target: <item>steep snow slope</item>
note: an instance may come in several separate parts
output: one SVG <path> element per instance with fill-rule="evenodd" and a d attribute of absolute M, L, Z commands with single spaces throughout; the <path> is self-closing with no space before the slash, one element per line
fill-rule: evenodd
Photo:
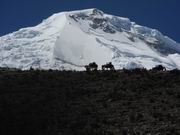
<path fill-rule="evenodd" d="M 156 65 L 161 64 L 165 66 L 169 69 L 180 68 L 180 45 L 171 39 L 163 35 L 157 30 L 138 25 L 127 18 L 119 17 L 105 14 L 101 11 L 96 9 L 87 9 L 89 10 L 84 10 L 68 12 L 64 12 L 55 14 L 42 22 L 42 23 L 34 27 L 20 29 L 19 31 L 0 37 L 0 66 L 5 67 L 14 67 L 24 69 L 29 69 L 30 67 L 48 69 L 50 68 L 55 69 L 82 70 L 84 65 L 94 61 L 98 63 L 99 66 L 107 62 L 112 61 L 116 68 L 129 68 L 144 67 L 150 69 Z"/>
<path fill-rule="evenodd" d="M 38 68 L 51 68 L 53 59 L 53 55 L 54 45 L 56 41 L 56 40 L 64 26 L 66 22 L 66 17 L 64 13 L 59 13 L 61 14 L 56 14 L 45 20 L 42 23 L 35 27 L 25 28 L 18 31 L 4 36 L 0 38 L 0 66 L 6 67 L 14 67 L 18 68 L 27 69 L 31 67 L 32 66 Z"/>

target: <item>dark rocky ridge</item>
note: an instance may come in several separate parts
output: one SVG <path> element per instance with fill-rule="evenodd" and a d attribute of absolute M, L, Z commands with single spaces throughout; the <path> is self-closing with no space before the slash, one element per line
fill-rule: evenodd
<path fill-rule="evenodd" d="M 0 135 L 7 135 L 11 134 L 16 135 L 79 135 L 143 135 L 180 135 L 180 72 L 175 70 L 170 72 L 136 71 L 128 72 L 130 71 L 102 72 L 93 72 L 89 74 L 85 72 L 61 71 L 36 71 L 0 70 Z"/>

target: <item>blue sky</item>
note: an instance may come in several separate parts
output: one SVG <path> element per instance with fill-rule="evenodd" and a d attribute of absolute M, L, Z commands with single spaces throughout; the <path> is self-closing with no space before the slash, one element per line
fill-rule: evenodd
<path fill-rule="evenodd" d="M 36 25 L 54 13 L 71 10 L 76 10 L 90 8 L 97 8 L 107 13 L 124 17 L 127 17 L 138 24 L 146 26 L 160 30 L 164 34 L 179 42 L 180 42 L 180 0 L 0 0 L 0 36 L 17 30 L 23 27 L 32 26 Z"/>

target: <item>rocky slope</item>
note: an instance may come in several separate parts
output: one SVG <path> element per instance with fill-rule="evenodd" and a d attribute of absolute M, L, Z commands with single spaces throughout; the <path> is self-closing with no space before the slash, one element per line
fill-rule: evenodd
<path fill-rule="evenodd" d="M 71 135 L 179 135 L 180 133 L 180 71 L 160 72 L 146 71 L 140 72 L 138 71 L 94 72 L 88 74 L 86 72 L 58 71 L 20 71 L 0 70 L 0 134 L 3 135 Z"/>

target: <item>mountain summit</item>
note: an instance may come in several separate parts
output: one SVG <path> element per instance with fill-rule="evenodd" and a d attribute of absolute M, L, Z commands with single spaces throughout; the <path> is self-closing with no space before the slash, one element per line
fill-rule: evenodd
<path fill-rule="evenodd" d="M 97 9 L 88 9 L 84 10 L 56 13 L 38 25 L 34 27 L 23 28 L 16 32 L 0 37 L 0 67 L 8 67 L 24 69 L 28 69 L 31 67 L 45 69 L 50 69 L 83 70 L 84 65 L 94 61 L 100 66 L 111 61 L 117 69 L 126 68 L 131 68 L 144 67 L 148 69 L 160 64 L 164 65 L 168 69 L 180 68 L 180 44 L 165 36 L 157 30 L 138 25 L 134 22 L 131 22 L 128 18 L 124 18 L 106 14 Z"/>

